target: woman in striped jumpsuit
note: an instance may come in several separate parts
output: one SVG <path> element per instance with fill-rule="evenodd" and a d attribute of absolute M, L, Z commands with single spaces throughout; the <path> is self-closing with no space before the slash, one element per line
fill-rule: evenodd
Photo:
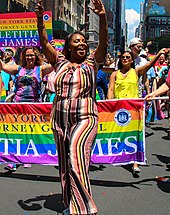
<path fill-rule="evenodd" d="M 68 36 L 65 42 L 65 46 L 62 54 L 61 54 L 53 49 L 48 41 L 47 35 L 43 21 L 43 7 L 40 0 L 36 7 L 36 9 L 39 35 L 42 48 L 47 59 L 56 69 L 56 74 L 54 77 L 54 84 L 56 96 L 53 103 L 53 107 L 51 115 L 51 123 L 58 152 L 60 173 L 62 188 L 62 195 L 65 208 L 63 214 L 81 214 L 85 215 L 90 214 L 97 214 L 97 208 L 92 198 L 89 176 L 89 168 L 91 149 L 97 133 L 98 113 L 95 98 L 96 87 L 95 84 L 95 80 L 99 63 L 103 63 L 106 53 L 107 47 L 108 33 L 105 8 L 101 0 L 92 0 L 93 6 L 92 11 L 99 16 L 100 29 L 99 36 L 99 43 L 95 52 L 88 57 L 87 56 L 87 52 L 88 48 L 85 36 L 81 32 L 76 32 Z"/>

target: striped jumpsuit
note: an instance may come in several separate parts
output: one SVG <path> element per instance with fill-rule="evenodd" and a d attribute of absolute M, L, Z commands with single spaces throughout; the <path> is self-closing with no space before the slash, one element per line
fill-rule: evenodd
<path fill-rule="evenodd" d="M 53 104 L 53 108 L 51 114 L 51 123 L 55 141 L 57 146 L 59 162 L 60 174 L 63 200 L 65 207 L 70 209 L 70 214 L 92 214 L 97 212 L 97 209 L 92 197 L 89 175 L 89 168 L 91 152 L 91 149 L 97 133 L 98 119 L 98 112 L 95 100 L 96 85 L 95 80 L 96 76 L 94 71 L 96 66 L 94 59 L 92 55 L 81 64 L 75 67 L 71 66 L 72 65 L 61 53 L 58 57 L 56 65 L 56 75 L 54 78 L 54 83 L 56 95 Z"/>

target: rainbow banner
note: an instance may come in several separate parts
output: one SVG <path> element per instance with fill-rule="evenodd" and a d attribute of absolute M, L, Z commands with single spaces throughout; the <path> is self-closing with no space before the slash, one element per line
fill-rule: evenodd
<path fill-rule="evenodd" d="M 44 164 L 56 165 L 58 162 L 57 152 L 52 132 L 50 128 L 50 112 L 52 107 L 52 103 L 36 103 L 32 104 L 22 103 L 0 103 L 0 163 L 21 163 Z M 95 142 L 92 149 L 91 163 L 100 163 L 117 165 L 121 165 L 135 162 L 145 164 L 145 150 L 144 127 L 144 104 L 142 100 L 137 99 L 135 100 L 115 100 L 98 102 L 99 117 L 98 132 Z"/>
<path fill-rule="evenodd" d="M 22 13 L 14 13 L 0 14 L 0 47 L 16 47 L 35 46 L 40 46 L 39 35 L 38 36 L 37 24 L 37 20 L 35 12 L 26 12 Z M 52 39 L 52 12 L 50 11 L 45 11 L 43 17 L 47 32 L 49 41 Z"/>
<path fill-rule="evenodd" d="M 66 40 L 58 39 L 53 39 L 54 41 L 55 47 L 58 51 L 62 51 L 64 47 L 65 41 Z"/>
<path fill-rule="evenodd" d="M 118 165 L 133 163 L 135 162 L 141 164 L 145 164 L 145 147 L 144 124 L 144 101 L 141 99 L 120 99 L 118 100 L 112 100 L 98 101 L 99 120 L 98 125 L 98 132 L 95 143 L 93 147 L 93 154 L 91 159 L 93 163 L 104 163 Z"/>

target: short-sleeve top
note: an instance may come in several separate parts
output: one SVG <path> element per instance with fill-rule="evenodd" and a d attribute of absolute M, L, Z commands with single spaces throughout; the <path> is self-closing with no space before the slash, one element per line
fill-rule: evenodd
<path fill-rule="evenodd" d="M 58 55 L 57 62 L 55 66 L 56 70 L 56 74 L 53 80 L 54 81 L 54 85 L 56 96 L 53 103 L 52 118 L 52 127 L 55 128 L 55 121 L 54 116 L 57 111 L 64 112 L 68 112 L 68 109 L 70 114 L 79 115 L 97 114 L 97 107 L 95 98 L 96 94 L 96 74 L 97 66 L 95 61 L 94 53 L 91 55 L 80 64 L 77 64 L 77 66 L 69 66 L 73 65 L 66 59 L 64 55 L 60 54 Z"/>
<path fill-rule="evenodd" d="M 115 98 L 119 99 L 122 98 L 139 98 L 138 78 L 138 77 L 136 73 L 135 69 L 131 68 L 128 72 L 127 76 L 125 77 L 124 78 L 122 74 L 119 69 L 116 76 L 115 85 L 114 94 Z"/>
<path fill-rule="evenodd" d="M 41 75 L 41 71 L 40 66 L 35 66 L 34 69 L 29 70 L 25 68 L 19 66 L 17 75 L 15 75 L 15 81 L 14 79 L 15 89 L 14 88 L 15 95 L 13 101 L 16 102 L 39 102 L 41 101 L 40 97 L 41 93 L 41 80 L 42 82 Z"/>

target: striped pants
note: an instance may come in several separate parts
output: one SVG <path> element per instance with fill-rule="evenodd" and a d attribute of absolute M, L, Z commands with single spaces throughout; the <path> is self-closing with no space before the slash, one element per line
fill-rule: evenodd
<path fill-rule="evenodd" d="M 70 214 L 82 214 L 84 215 L 97 213 L 97 209 L 95 204 L 92 198 L 91 188 L 89 176 L 89 168 L 91 153 L 91 149 L 97 133 L 98 119 L 97 115 L 93 114 L 82 114 L 77 117 L 73 114 L 69 113 L 69 118 L 64 114 L 60 112 L 56 115 L 58 119 L 56 124 L 57 129 L 53 130 L 55 140 L 57 147 L 58 153 L 60 174 L 63 200 L 65 207 L 70 209 Z M 67 121 L 67 125 L 63 122 Z"/>

